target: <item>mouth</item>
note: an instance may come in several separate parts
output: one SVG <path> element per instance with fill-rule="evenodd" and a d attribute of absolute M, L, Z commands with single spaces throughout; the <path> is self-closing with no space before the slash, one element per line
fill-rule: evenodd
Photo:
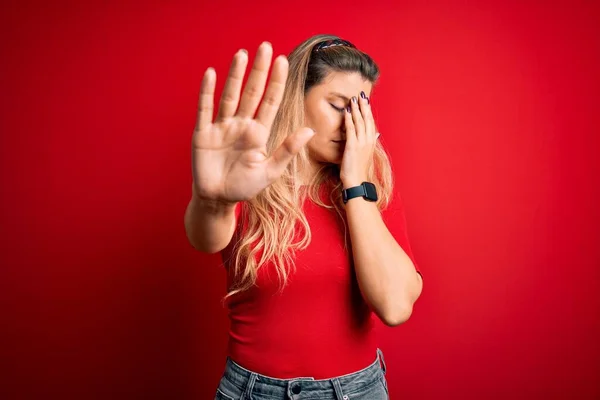
<path fill-rule="evenodd" d="M 341 144 L 346 142 L 346 140 L 333 140 L 334 144 L 335 143 Z"/>

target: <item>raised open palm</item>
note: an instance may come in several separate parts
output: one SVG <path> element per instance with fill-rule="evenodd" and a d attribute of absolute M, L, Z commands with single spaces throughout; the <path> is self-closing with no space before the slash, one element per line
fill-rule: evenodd
<path fill-rule="evenodd" d="M 197 121 L 192 140 L 192 168 L 195 194 L 203 199 L 231 203 L 251 199 L 272 183 L 282 174 L 289 163 L 314 134 L 310 128 L 303 128 L 287 137 L 283 144 L 269 156 L 266 147 L 272 124 L 281 102 L 288 73 L 288 61 L 283 55 L 276 58 L 268 85 L 265 92 L 265 87 L 273 53 L 271 45 L 265 42 L 260 45 L 245 87 L 240 96 L 244 76 L 248 62 L 248 53 L 242 49 L 235 54 L 223 92 L 216 118 L 213 122 L 214 98 L 216 75 L 214 69 L 209 68 L 205 73 L 201 86 Z"/>

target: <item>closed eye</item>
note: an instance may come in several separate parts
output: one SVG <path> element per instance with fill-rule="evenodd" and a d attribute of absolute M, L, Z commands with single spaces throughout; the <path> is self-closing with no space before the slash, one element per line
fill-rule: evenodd
<path fill-rule="evenodd" d="M 331 106 L 336 110 L 341 113 L 344 112 L 345 109 L 343 108 L 336 107 L 336 106 L 330 103 Z"/>

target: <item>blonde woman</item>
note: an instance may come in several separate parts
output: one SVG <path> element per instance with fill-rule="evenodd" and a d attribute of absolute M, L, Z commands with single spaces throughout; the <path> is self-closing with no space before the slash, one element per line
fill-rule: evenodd
<path fill-rule="evenodd" d="M 391 202 L 392 178 L 389 161 L 379 140 L 370 105 L 370 95 L 380 73 L 372 58 L 349 42 L 332 35 L 318 35 L 303 42 L 288 57 L 278 56 L 271 66 L 273 50 L 267 41 L 259 46 L 245 87 L 241 87 L 250 56 L 244 49 L 236 52 L 214 117 L 215 70 L 208 68 L 202 81 L 198 117 L 192 140 L 193 193 L 185 215 L 185 226 L 189 242 L 201 252 L 222 254 L 227 273 L 228 293 L 225 299 L 231 320 L 226 367 L 216 394 L 216 399 L 388 399 L 384 357 L 376 342 L 374 327 L 376 317 L 390 327 L 406 322 L 422 289 L 422 277 L 410 251 L 400 199 Z M 397 224 L 385 223 L 392 214 Z"/>

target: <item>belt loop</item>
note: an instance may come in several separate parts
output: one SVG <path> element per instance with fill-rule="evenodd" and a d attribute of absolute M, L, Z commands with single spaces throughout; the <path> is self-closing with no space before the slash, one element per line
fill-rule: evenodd
<path fill-rule="evenodd" d="M 386 373 L 386 369 L 387 369 L 384 357 L 382 350 L 378 348 L 377 351 L 378 358 L 380 361 L 381 366 L 384 376 Z"/>
<path fill-rule="evenodd" d="M 330 380 L 334 388 L 334 389 L 336 396 L 336 400 L 348 400 L 349 398 L 348 396 L 343 394 L 342 388 L 340 382 L 338 378 L 333 378 Z"/>
<path fill-rule="evenodd" d="M 256 373 L 251 373 L 248 379 L 245 390 L 243 394 L 242 399 L 246 399 L 251 400 L 252 398 L 252 392 L 256 381 L 258 376 Z"/>

